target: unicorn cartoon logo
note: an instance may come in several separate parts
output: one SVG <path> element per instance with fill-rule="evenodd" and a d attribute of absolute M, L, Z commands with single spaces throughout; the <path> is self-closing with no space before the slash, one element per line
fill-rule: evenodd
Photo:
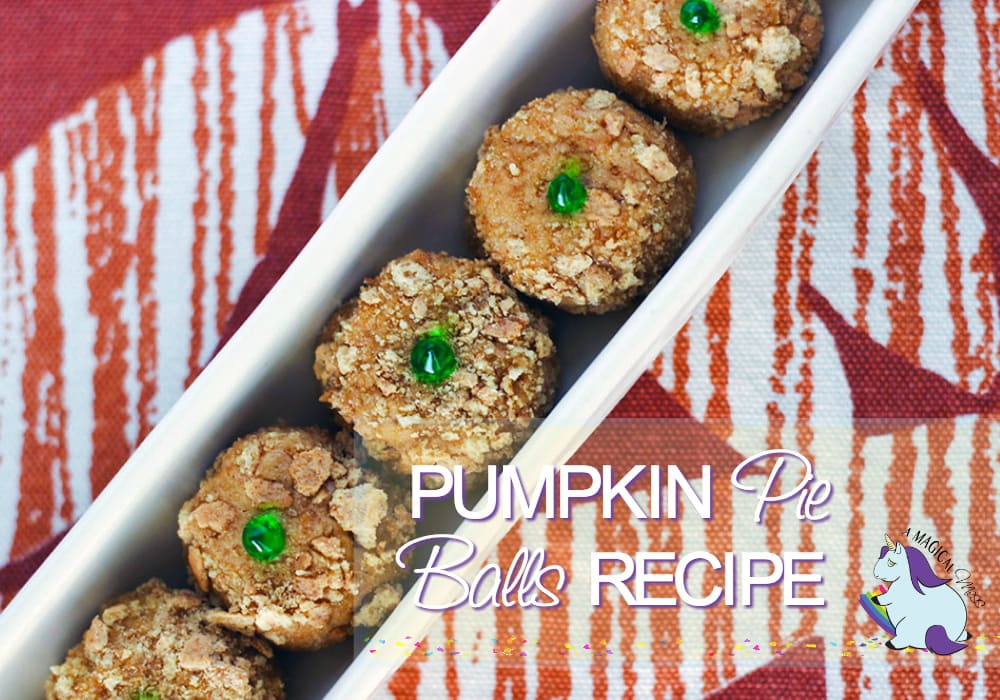
<path fill-rule="evenodd" d="M 862 606 L 886 631 L 894 636 L 885 644 L 888 648 L 897 650 L 909 647 L 928 650 L 940 655 L 952 654 L 966 647 L 963 643 L 971 637 L 966 630 L 967 611 L 960 594 L 947 585 L 948 579 L 939 578 L 933 571 L 925 556 L 916 548 L 894 542 L 885 534 L 885 544 L 874 567 L 874 576 L 885 583 L 878 595 L 866 594 L 861 597 Z"/>

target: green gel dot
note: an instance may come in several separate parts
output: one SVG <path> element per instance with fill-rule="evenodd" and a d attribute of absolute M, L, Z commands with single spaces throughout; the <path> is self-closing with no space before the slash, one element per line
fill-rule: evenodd
<path fill-rule="evenodd" d="M 278 558 L 285 549 L 285 531 L 278 517 L 271 510 L 252 517 L 245 525 L 242 536 L 242 541 L 244 548 L 249 555 L 256 560 L 264 562 L 271 562 Z"/>
<path fill-rule="evenodd" d="M 454 351 L 444 331 L 440 329 L 434 329 L 417 340 L 410 353 L 410 363 L 413 373 L 417 380 L 423 383 L 435 385 L 443 382 L 451 376 L 457 368 L 458 364 Z"/>
<path fill-rule="evenodd" d="M 680 8 L 680 20 L 682 25 L 691 32 L 697 34 L 711 33 L 717 31 L 721 24 L 719 15 L 713 4 L 708 0 L 687 0 Z"/>
<path fill-rule="evenodd" d="M 133 700 L 160 700 L 159 696 L 155 690 L 145 689 L 140 691 L 135 695 L 133 696 Z"/>
<path fill-rule="evenodd" d="M 561 214 L 575 214 L 583 208 L 587 200 L 587 190 L 580 180 L 578 168 L 572 168 L 562 173 L 552 180 L 549 186 L 547 196 L 549 205 L 552 211 Z"/>

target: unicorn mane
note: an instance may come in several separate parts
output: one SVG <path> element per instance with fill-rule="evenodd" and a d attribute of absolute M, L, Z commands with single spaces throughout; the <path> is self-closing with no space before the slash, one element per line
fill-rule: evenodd
<path fill-rule="evenodd" d="M 917 592 L 923 594 L 922 586 L 933 588 L 947 583 L 950 579 L 941 578 L 936 575 L 924 555 L 916 547 L 904 546 L 904 550 L 907 556 L 911 584 Z M 882 546 L 880 554 L 880 558 L 884 557 L 889 550 L 888 546 Z"/>

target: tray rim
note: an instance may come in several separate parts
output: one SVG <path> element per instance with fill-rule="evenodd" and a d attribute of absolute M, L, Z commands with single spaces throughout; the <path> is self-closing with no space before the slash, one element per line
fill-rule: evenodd
<path fill-rule="evenodd" d="M 635 310 L 510 462 L 535 465 L 535 469 L 521 467 L 526 487 L 532 488 L 541 464 L 564 464 L 629 390 L 728 269 L 737 254 L 804 166 L 921 0 L 873 0 L 856 23 L 756 161 L 672 267 Z M 372 697 L 406 660 L 403 654 L 389 663 L 372 655 L 378 644 L 374 638 L 361 649 L 324 698 Z M 469 580 L 518 520 L 464 521 L 455 533 L 477 544 L 477 555 L 455 573 Z M 413 587 L 379 629 L 378 638 L 422 638 L 442 613 L 415 608 Z M 517 17 L 513 8 L 524 9 L 517 0 L 501 0 L 447 66 L 472 53 L 495 32 L 506 32 Z M 553 431 L 560 432 L 562 459 L 552 459 L 542 445 Z M 754 211 L 753 217 L 736 214 L 744 223 L 727 229 L 728 212 Z M 702 264 L 682 266 L 681 259 L 693 257 Z M 574 433 L 567 440 L 566 425 Z M 688 276 L 694 284 L 684 289 Z M 435 82 L 445 79 L 444 71 Z"/>

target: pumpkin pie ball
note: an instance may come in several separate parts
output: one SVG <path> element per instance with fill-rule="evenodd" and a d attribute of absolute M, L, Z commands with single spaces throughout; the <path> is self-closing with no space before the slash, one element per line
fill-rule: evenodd
<path fill-rule="evenodd" d="M 92 621 L 81 642 L 72 648 L 63 663 L 53 668 L 44 690 L 48 700 L 167 700 L 280 700 L 284 698 L 283 683 L 271 659 L 272 649 L 262 640 L 233 632 L 217 623 L 222 612 L 207 606 L 201 596 L 192 591 L 171 589 L 155 578 L 135 590 L 108 603 Z"/>
<path fill-rule="evenodd" d="M 819 51 L 824 29 L 819 0 L 599 0 L 596 11 L 594 42 L 603 71 L 614 84 L 642 106 L 665 115 L 672 125 L 713 136 L 747 124 L 778 110 L 805 81 Z"/>
<path fill-rule="evenodd" d="M 209 593 L 227 609 L 215 617 L 219 623 L 239 632 L 260 634 L 278 646 L 291 649 L 314 649 L 343 640 L 356 627 L 378 626 L 399 601 L 402 591 L 398 582 L 406 573 L 394 561 L 397 548 L 414 537 L 414 526 L 403 491 L 358 466 L 353 449 L 353 439 L 344 431 L 332 435 L 317 428 L 270 427 L 241 438 L 218 456 L 196 493 L 179 511 L 179 530 L 191 574 L 198 588 Z"/>
<path fill-rule="evenodd" d="M 487 262 L 418 251 L 390 262 L 375 278 L 366 280 L 357 297 L 335 313 L 322 332 L 313 367 L 322 387 L 322 398 L 360 434 L 369 453 L 400 473 L 409 475 L 413 465 L 461 465 L 472 475 L 511 456 L 525 436 L 533 420 L 542 417 L 553 400 L 557 371 L 556 351 L 548 333 L 549 325 L 543 317 L 525 305 Z"/>
<path fill-rule="evenodd" d="M 672 132 L 606 90 L 565 90 L 530 102 L 501 126 L 489 128 L 479 152 L 479 160 L 467 189 L 467 202 L 479 244 L 513 286 L 521 292 L 574 313 L 600 313 L 620 308 L 650 289 L 690 235 L 696 186 L 691 156 Z"/>

